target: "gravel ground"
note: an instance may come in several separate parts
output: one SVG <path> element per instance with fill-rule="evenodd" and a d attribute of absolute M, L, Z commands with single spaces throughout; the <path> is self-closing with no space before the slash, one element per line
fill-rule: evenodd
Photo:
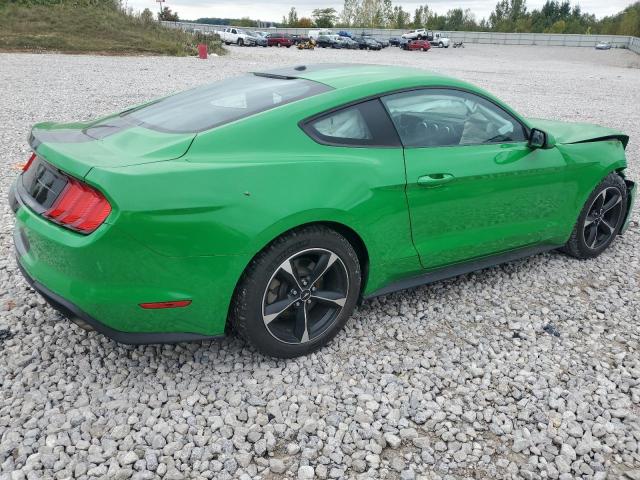
<path fill-rule="evenodd" d="M 237 339 L 173 346 L 127 347 L 82 330 L 62 318 L 29 289 L 16 268 L 11 239 L 13 219 L 5 200 L 0 203 L 0 479 L 43 478 L 303 478 L 499 479 L 506 478 L 640 478 L 640 231 L 637 212 L 630 231 L 597 260 L 579 261 L 551 253 L 371 301 L 360 308 L 345 330 L 328 348 L 302 359 L 279 361 L 259 356 Z M 27 130 L 34 121 L 87 119 L 176 90 L 243 72 L 288 64 L 345 61 L 414 65 L 456 75 L 493 91 L 525 115 L 604 123 L 631 134 L 628 155 L 631 175 L 640 179 L 640 57 L 626 51 L 559 48 L 468 45 L 466 49 L 405 52 L 393 48 L 380 52 L 232 48 L 229 56 L 209 59 L 0 54 L 0 142 L 2 146 L 0 190 L 3 199 L 17 171 L 15 165 L 27 160 Z"/>

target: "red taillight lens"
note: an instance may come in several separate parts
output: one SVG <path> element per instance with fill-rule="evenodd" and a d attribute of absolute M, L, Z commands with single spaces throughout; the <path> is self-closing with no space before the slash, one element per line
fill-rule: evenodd
<path fill-rule="evenodd" d="M 111 212 L 111 207 L 108 201 L 101 193 L 87 185 L 73 178 L 69 178 L 69 182 L 51 208 L 43 214 L 56 223 L 76 231 L 87 234 L 93 232 L 101 225 Z"/>
<path fill-rule="evenodd" d="M 33 153 L 32 154 L 28 160 L 22 167 L 22 171 L 25 172 L 29 169 L 36 157 L 36 155 L 37 154 Z"/>

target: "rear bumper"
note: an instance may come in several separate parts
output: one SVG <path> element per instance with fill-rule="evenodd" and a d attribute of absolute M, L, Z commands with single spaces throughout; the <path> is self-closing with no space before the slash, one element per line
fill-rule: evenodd
<path fill-rule="evenodd" d="M 50 222 L 29 208 L 22 200 L 14 184 L 8 195 L 10 205 L 16 216 L 14 240 L 18 264 L 25 278 L 52 306 L 84 327 L 89 327 L 119 342 L 131 344 L 171 343 L 210 339 L 224 335 L 230 300 L 244 259 L 233 255 L 181 257 L 171 257 L 160 254 L 131 238 L 115 224 L 102 226 L 90 235 L 80 235 Z M 175 301 L 187 298 L 193 302 L 185 308 L 145 309 L 139 304 L 151 302 Z"/>
<path fill-rule="evenodd" d="M 94 330 L 120 343 L 136 345 L 143 344 L 163 344 L 207 340 L 221 337 L 222 335 L 209 336 L 190 333 L 136 333 L 124 332 L 113 329 L 95 319 L 67 300 L 53 292 L 32 278 L 22 266 L 18 256 L 17 263 L 22 274 L 31 287 L 41 295 L 48 303 L 53 308 L 61 313 L 75 323 L 87 330 Z"/>

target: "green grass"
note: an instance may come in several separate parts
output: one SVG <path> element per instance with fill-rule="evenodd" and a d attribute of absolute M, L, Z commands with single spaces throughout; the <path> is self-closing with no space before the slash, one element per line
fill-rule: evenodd
<path fill-rule="evenodd" d="M 163 27 L 152 19 L 131 15 L 105 1 L 104 6 L 88 3 L 59 1 L 44 5 L 17 2 L 11 3 L 0 0 L 0 51 L 50 51 L 75 53 L 130 54 L 154 54 L 180 56 L 197 54 L 197 43 L 208 43 L 210 53 L 224 54 L 220 41 L 211 37 L 205 37 Z"/>

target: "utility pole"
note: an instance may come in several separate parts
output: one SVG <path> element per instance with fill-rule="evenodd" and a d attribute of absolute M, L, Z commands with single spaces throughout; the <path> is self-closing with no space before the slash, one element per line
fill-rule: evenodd
<path fill-rule="evenodd" d="M 163 9 L 163 3 L 167 0 L 156 0 L 157 4 L 158 3 L 160 11 L 160 15 L 162 15 Z"/>

